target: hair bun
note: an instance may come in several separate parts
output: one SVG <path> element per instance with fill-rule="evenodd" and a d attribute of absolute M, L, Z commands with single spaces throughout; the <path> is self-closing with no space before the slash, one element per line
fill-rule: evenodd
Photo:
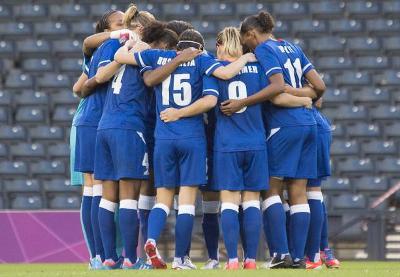
<path fill-rule="evenodd" d="M 263 29 L 267 30 L 270 32 L 272 32 L 272 30 L 275 26 L 275 24 L 274 20 L 272 16 L 269 12 L 264 11 L 260 11 L 258 15 L 257 16 L 257 20 L 259 21 L 260 25 Z"/>

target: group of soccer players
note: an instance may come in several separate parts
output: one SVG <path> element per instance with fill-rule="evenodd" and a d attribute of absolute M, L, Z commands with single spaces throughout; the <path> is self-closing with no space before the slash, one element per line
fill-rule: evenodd
<path fill-rule="evenodd" d="M 243 251 L 243 269 L 257 269 L 256 258 L 261 229 L 264 231 L 271 258 L 264 266 L 268 268 L 321 268 L 323 262 L 329 267 L 340 267 L 328 245 L 327 234 L 327 217 L 321 190 L 321 180 L 330 175 L 329 152 L 331 137 L 329 121 L 318 111 L 325 86 L 318 73 L 299 47 L 273 36 L 274 20 L 268 12 L 248 16 L 241 24 L 240 28 L 226 27 L 218 35 L 216 41 L 217 58 L 204 51 L 204 38 L 190 23 L 182 21 L 160 22 L 149 12 L 139 10 L 131 4 L 125 12 L 112 10 L 104 14 L 97 24 L 95 34 L 85 39 L 83 45 L 84 61 L 82 74 L 72 89 L 81 99 L 74 118 L 71 131 L 71 175 L 73 184 L 84 184 L 81 211 L 82 227 L 90 254 L 89 269 L 162 269 L 168 267 L 156 248 L 171 209 L 176 209 L 174 269 L 196 269 L 190 258 L 191 238 L 194 220 L 196 196 L 200 188 L 203 199 L 203 231 L 209 258 L 203 269 L 219 269 L 218 245 L 220 224 L 227 254 L 226 269 L 239 269 L 238 246 L 240 239 Z M 137 257 L 139 231 L 144 241 L 145 258 Z"/>

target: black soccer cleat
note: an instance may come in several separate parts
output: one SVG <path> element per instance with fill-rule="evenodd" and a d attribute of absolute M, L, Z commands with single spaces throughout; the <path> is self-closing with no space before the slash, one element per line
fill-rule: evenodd
<path fill-rule="evenodd" d="M 288 254 L 285 255 L 275 254 L 270 261 L 268 267 L 270 269 L 279 269 L 292 268 L 293 262 L 291 256 Z"/>
<path fill-rule="evenodd" d="M 306 260 L 304 259 L 299 259 L 296 261 L 293 260 L 292 267 L 294 269 L 306 269 Z"/>

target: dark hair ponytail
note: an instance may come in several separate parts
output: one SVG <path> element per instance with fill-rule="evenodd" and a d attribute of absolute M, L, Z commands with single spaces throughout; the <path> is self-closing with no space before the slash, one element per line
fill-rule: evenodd
<path fill-rule="evenodd" d="M 192 47 L 201 50 L 205 49 L 204 48 L 204 39 L 200 32 L 194 29 L 188 29 L 182 33 L 179 37 L 179 41 L 177 46 L 177 50 L 184 50 L 184 49 Z"/>
<path fill-rule="evenodd" d="M 96 23 L 95 32 L 98 33 L 104 32 L 104 31 L 110 27 L 109 24 L 109 17 L 113 14 L 119 11 L 115 10 L 111 10 L 109 11 L 108 11 L 104 14 L 102 16 Z"/>
<path fill-rule="evenodd" d="M 173 31 L 179 36 L 185 31 L 189 29 L 194 29 L 193 25 L 185 21 L 179 20 L 172 20 L 167 23 L 167 28 L 171 29 Z"/>
<path fill-rule="evenodd" d="M 144 28 L 142 34 L 142 40 L 147 43 L 149 44 L 154 43 L 164 43 L 166 44 L 168 49 L 175 48 L 178 42 L 178 35 L 173 31 L 167 28 L 167 24 L 162 22 L 156 21 L 154 21 Z"/>
<path fill-rule="evenodd" d="M 275 23 L 274 19 L 271 14 L 265 11 L 260 11 L 258 15 L 252 15 L 245 18 L 241 25 L 240 30 L 241 34 L 244 34 L 253 29 L 258 29 L 256 30 L 262 33 L 272 33 Z"/>

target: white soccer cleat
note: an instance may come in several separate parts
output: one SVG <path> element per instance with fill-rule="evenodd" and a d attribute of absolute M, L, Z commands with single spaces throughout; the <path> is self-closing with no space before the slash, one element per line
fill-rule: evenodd
<path fill-rule="evenodd" d="M 209 270 L 218 269 L 220 268 L 220 264 L 219 261 L 213 259 L 209 259 L 202 268 L 202 269 Z"/>
<path fill-rule="evenodd" d="M 190 266 L 185 261 L 181 261 L 183 260 L 179 258 L 174 258 L 174 262 L 173 260 L 171 268 L 175 270 L 191 270 L 196 269 Z"/>
<path fill-rule="evenodd" d="M 197 266 L 194 264 L 193 263 L 190 258 L 189 256 L 185 256 L 184 259 L 184 264 L 186 265 L 192 269 L 197 269 Z"/>

